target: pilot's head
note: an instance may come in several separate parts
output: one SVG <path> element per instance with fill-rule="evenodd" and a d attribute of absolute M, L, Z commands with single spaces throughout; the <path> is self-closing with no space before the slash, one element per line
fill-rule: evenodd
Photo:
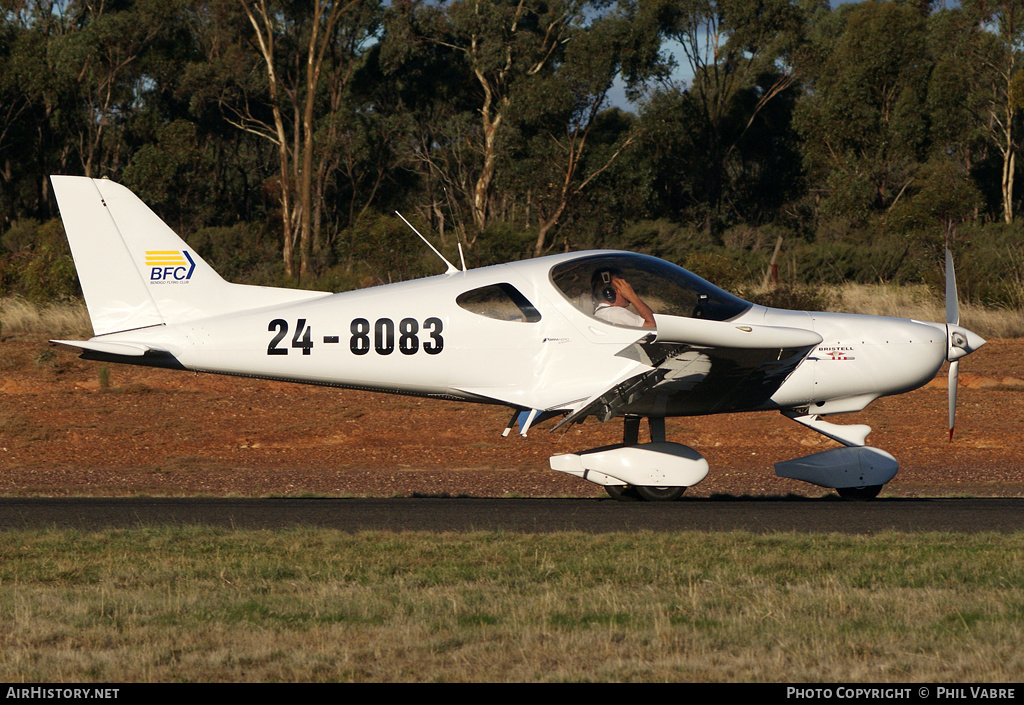
<path fill-rule="evenodd" d="M 592 276 L 592 293 L 595 303 L 603 303 L 614 304 L 617 298 L 617 293 L 612 284 L 612 277 L 617 277 L 621 275 L 617 269 L 610 267 L 603 267 L 596 270 Z"/>

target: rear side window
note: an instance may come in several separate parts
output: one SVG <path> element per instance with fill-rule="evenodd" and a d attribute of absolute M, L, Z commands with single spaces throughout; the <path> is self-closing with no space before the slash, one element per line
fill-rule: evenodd
<path fill-rule="evenodd" d="M 539 312 L 528 299 L 515 287 L 507 283 L 500 283 L 471 290 L 458 296 L 456 302 L 462 308 L 473 313 L 497 320 L 523 322 L 536 322 L 542 320 Z"/>

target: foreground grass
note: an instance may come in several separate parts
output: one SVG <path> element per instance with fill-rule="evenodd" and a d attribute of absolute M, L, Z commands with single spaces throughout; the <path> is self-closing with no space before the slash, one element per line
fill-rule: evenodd
<path fill-rule="evenodd" d="M 321 530 L 268 532 L 197 529 L 140 529 L 84 534 L 69 532 L 6 532 L 0 545 L 0 681 L 803 681 L 1019 681 L 1024 669 L 1024 536 L 882 535 L 871 537 L 679 533 L 673 534 L 351 534 Z"/>

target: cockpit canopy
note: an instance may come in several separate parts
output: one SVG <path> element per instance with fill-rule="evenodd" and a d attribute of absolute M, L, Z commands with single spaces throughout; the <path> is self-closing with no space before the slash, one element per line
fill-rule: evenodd
<path fill-rule="evenodd" d="M 631 253 L 606 253 L 585 256 L 555 265 L 550 272 L 551 280 L 563 296 L 584 313 L 593 317 L 596 306 L 601 300 L 604 281 L 603 272 L 609 272 L 626 280 L 641 299 L 657 314 L 661 314 L 720 321 L 732 319 L 747 310 L 751 304 L 713 285 L 681 267 L 651 256 Z"/>

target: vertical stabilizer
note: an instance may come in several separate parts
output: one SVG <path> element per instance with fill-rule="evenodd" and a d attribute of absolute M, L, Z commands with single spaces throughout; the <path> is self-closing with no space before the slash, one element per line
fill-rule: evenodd
<path fill-rule="evenodd" d="M 83 290 L 95 334 L 99 335 L 161 324 L 174 324 L 228 313 L 325 296 L 320 292 L 239 285 L 226 282 L 188 245 L 130 190 L 112 181 L 70 176 L 51 176 L 52 182 Z"/>
<path fill-rule="evenodd" d="M 160 324 L 165 322 L 136 265 L 133 254 L 123 239 L 112 215 L 97 187 L 97 181 L 81 177 L 52 176 L 52 182 L 94 330 L 96 335 Z"/>

